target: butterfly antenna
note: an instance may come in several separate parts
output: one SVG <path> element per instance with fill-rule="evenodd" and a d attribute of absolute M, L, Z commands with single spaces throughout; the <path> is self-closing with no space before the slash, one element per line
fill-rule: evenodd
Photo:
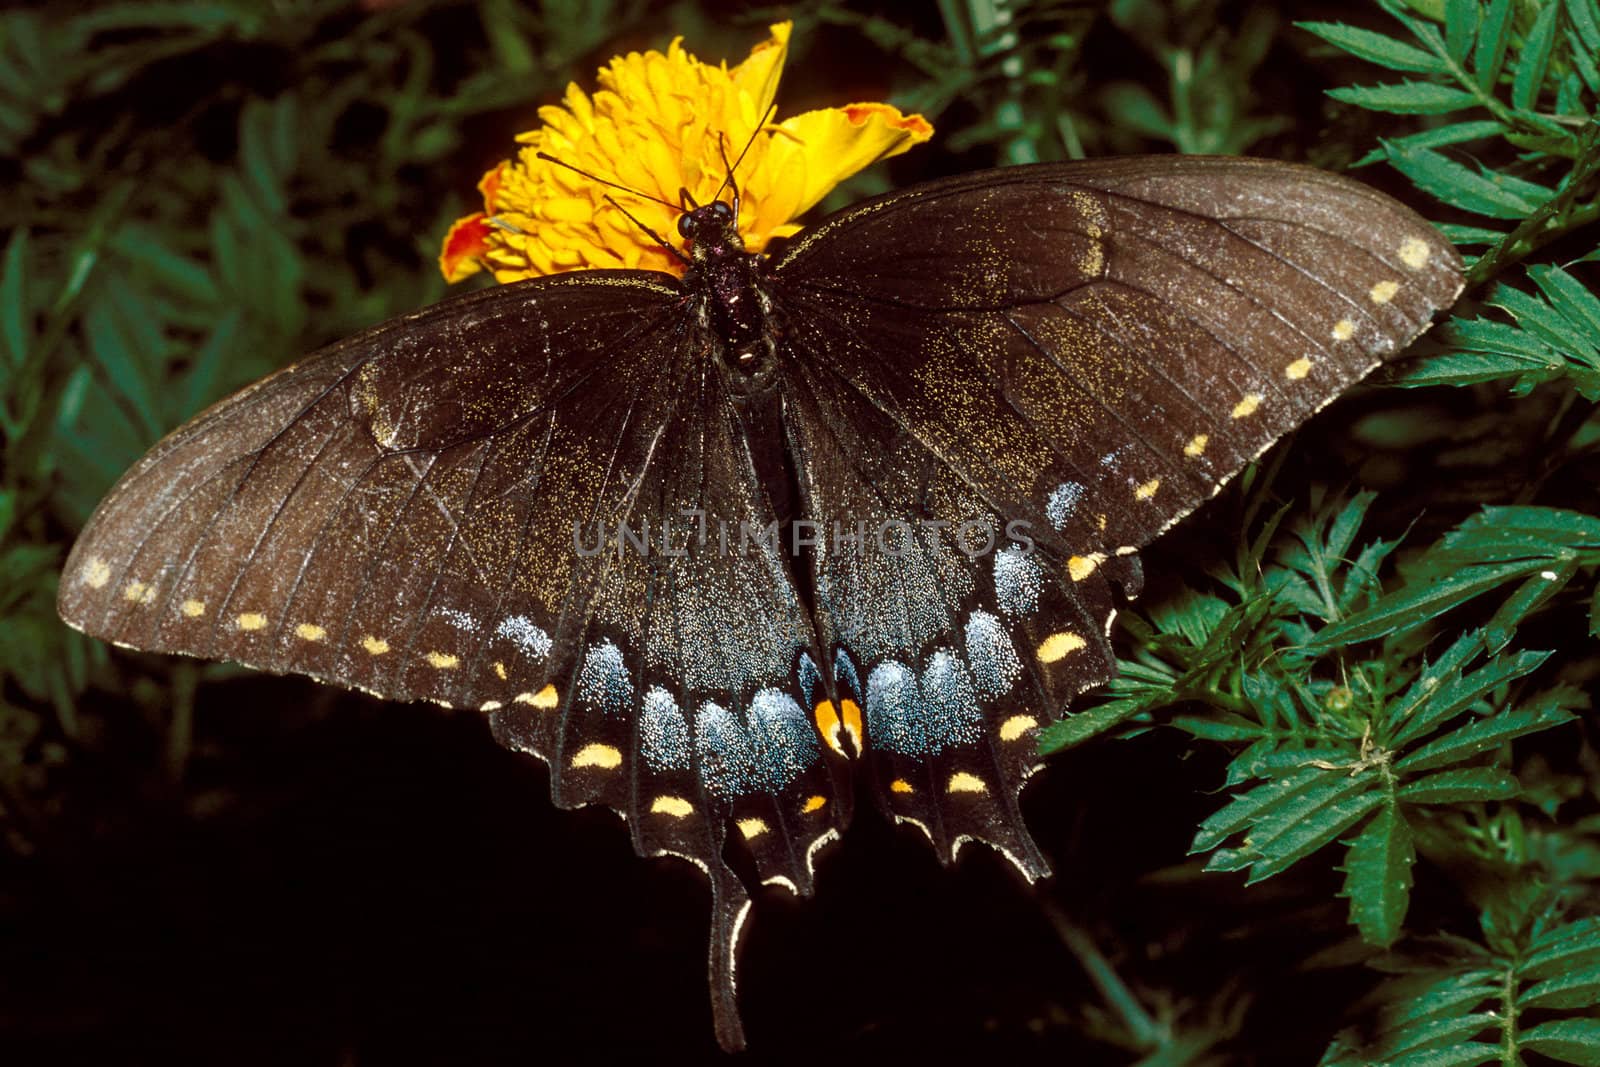
<path fill-rule="evenodd" d="M 751 148 L 756 138 L 766 125 L 776 110 L 776 102 L 770 104 L 736 159 L 730 165 L 722 148 L 721 137 L 719 133 L 719 147 L 725 167 L 725 179 L 712 199 L 719 197 L 723 188 L 733 185 L 735 168 L 740 165 Z M 737 186 L 734 184 L 734 193 L 736 200 L 738 196 Z"/>
<path fill-rule="evenodd" d="M 677 206 L 663 199 L 600 177 L 541 151 L 536 153 L 536 158 L 553 163 L 597 183 L 662 205 L 678 211 Z"/>
<path fill-rule="evenodd" d="M 608 193 L 604 199 L 622 212 L 626 218 L 649 236 L 686 266 L 691 266 L 691 261 L 678 248 L 670 244 L 655 231 L 632 214 L 612 197 Z"/>

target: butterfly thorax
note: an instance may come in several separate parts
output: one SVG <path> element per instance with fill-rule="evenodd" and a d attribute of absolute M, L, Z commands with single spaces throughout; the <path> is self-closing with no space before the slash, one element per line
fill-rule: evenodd
<path fill-rule="evenodd" d="M 714 202 L 685 213 L 679 220 L 679 233 L 689 239 L 690 266 L 682 283 L 697 305 L 698 318 L 714 342 L 717 356 L 730 371 L 733 384 L 740 392 L 762 388 L 770 381 L 775 365 L 777 331 L 770 294 L 770 274 L 765 255 L 747 252 L 738 232 L 734 212 L 726 203 Z"/>

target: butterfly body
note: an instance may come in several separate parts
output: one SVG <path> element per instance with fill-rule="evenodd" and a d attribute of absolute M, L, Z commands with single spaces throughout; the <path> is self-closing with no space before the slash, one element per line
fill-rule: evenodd
<path fill-rule="evenodd" d="M 75 547 L 61 582 L 60 613 L 85 632 L 134 647 L 237 660 L 266 670 L 299 672 L 387 697 L 481 709 L 501 742 L 547 760 L 558 805 L 605 804 L 625 816 L 639 853 L 682 855 L 709 872 L 714 896 L 711 971 L 719 1039 L 742 1044 L 733 996 L 733 949 L 750 897 L 723 854 L 746 851 L 761 881 L 810 892 L 815 853 L 848 824 L 858 782 L 882 811 L 923 831 L 944 861 L 972 839 L 994 845 L 1031 879 L 1049 870 L 1022 823 L 1016 795 L 1036 764 L 1035 731 L 1115 669 L 1107 638 L 1116 588 L 1138 590 L 1137 550 L 1203 501 L 1252 458 L 1416 336 L 1461 287 L 1459 258 L 1438 233 L 1404 207 L 1345 178 L 1254 160 L 1153 157 L 985 171 L 888 195 L 826 218 L 772 258 L 743 250 L 730 207 L 709 204 L 685 214 L 686 276 L 630 271 L 573 272 L 460 297 L 337 344 L 221 403 L 165 439 L 112 490 Z"/>

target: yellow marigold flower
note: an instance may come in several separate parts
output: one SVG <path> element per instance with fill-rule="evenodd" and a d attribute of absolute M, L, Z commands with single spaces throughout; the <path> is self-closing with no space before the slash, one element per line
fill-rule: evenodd
<path fill-rule="evenodd" d="M 456 221 L 445 238 L 439 263 L 446 279 L 453 282 L 488 268 L 501 283 L 575 269 L 626 267 L 682 273 L 682 264 L 605 198 L 609 194 L 641 222 L 669 240 L 675 240 L 680 189 L 687 189 L 697 204 L 711 201 L 726 177 L 721 150 L 731 158 L 750 145 L 735 174 L 741 196 L 739 228 L 748 250 L 761 252 L 770 240 L 798 232 L 796 219 L 845 178 L 876 161 L 902 152 L 932 136 L 932 126 L 919 115 L 906 115 L 886 104 L 867 103 L 809 112 L 758 129 L 776 94 L 792 26 L 786 22 L 770 26 L 770 36 L 735 68 L 703 64 L 673 40 L 665 54 L 653 51 L 617 57 L 598 73 L 599 90 L 591 96 L 572 84 L 561 105 L 540 108 L 542 128 L 519 136 L 520 153 L 487 173 L 480 184 L 485 210 Z M 668 202 L 662 204 L 606 187 L 537 156 L 540 151 L 601 178 Z"/>

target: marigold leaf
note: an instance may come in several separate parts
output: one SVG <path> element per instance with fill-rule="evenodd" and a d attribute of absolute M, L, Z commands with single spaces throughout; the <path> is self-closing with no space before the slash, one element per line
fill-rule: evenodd
<path fill-rule="evenodd" d="M 1522 111 L 1534 107 L 1545 77 L 1555 37 L 1556 21 L 1561 6 L 1555 2 L 1544 5 L 1523 43 L 1514 77 L 1511 99 L 1513 106 Z"/>
<path fill-rule="evenodd" d="M 1445 35 L 1446 49 L 1451 61 L 1459 65 L 1464 64 L 1474 42 L 1481 12 L 1477 0 L 1445 0 Z"/>
<path fill-rule="evenodd" d="M 1495 768 L 1478 767 L 1454 769 L 1440 772 L 1406 784 L 1398 790 L 1398 798 L 1404 803 L 1435 805 L 1470 802 L 1482 802 L 1509 799 L 1520 794 L 1521 786 L 1514 776 Z"/>
<path fill-rule="evenodd" d="M 1281 872 L 1334 840 L 1384 801 L 1383 793 L 1372 787 L 1377 783 L 1357 778 L 1359 792 L 1342 791 L 1338 798 L 1292 821 L 1286 821 L 1282 832 L 1265 841 L 1248 840 L 1247 849 L 1260 857 L 1252 864 L 1246 884 L 1254 884 Z"/>
<path fill-rule="evenodd" d="M 1427 82 L 1406 81 L 1401 83 L 1329 89 L 1329 96 L 1365 109 L 1398 114 L 1443 114 L 1475 106 L 1476 98 L 1469 92 Z"/>
<path fill-rule="evenodd" d="M 1525 1031 L 1520 1035 L 1520 1046 L 1525 1050 L 1535 1052 L 1559 1062 L 1587 1067 L 1600 1067 L 1600 1019 L 1565 1019 L 1540 1024 Z"/>
<path fill-rule="evenodd" d="M 1454 1014 L 1407 1026 L 1391 1034 L 1382 1044 L 1386 1064 L 1392 1057 L 1429 1050 L 1450 1049 L 1497 1025 L 1498 1019 L 1490 1013 L 1482 1012 L 1463 1015 Z M 1473 997 L 1473 1003 L 1484 998 L 1478 995 Z"/>
<path fill-rule="evenodd" d="M 1593 53 L 1600 53 L 1600 3 L 1595 0 L 1566 0 L 1565 6 L 1570 23 L 1586 49 Z"/>
<path fill-rule="evenodd" d="M 1350 900 L 1350 919 L 1367 943 L 1387 948 L 1399 938 L 1409 901 L 1415 853 L 1410 828 L 1396 803 L 1390 801 L 1381 806 L 1351 843 L 1344 864 L 1346 876 L 1342 894 Z"/>
<path fill-rule="evenodd" d="M 1513 23 L 1513 0 L 1491 0 L 1481 26 L 1474 58 L 1479 86 L 1484 90 L 1492 91 L 1502 71 Z"/>
<path fill-rule="evenodd" d="M 1600 964 L 1579 968 L 1540 982 L 1522 991 L 1517 998 L 1518 1007 L 1569 1010 L 1584 1008 L 1600 1004 Z"/>
<path fill-rule="evenodd" d="M 1553 702 L 1547 702 L 1533 706 L 1505 712 L 1459 728 L 1417 749 L 1395 763 L 1394 772 L 1409 774 L 1467 759 L 1497 747 L 1517 737 L 1551 728 L 1574 719 L 1573 713 Z"/>
<path fill-rule="evenodd" d="M 1389 140 L 1385 143 L 1412 149 L 1436 148 L 1501 135 L 1503 128 L 1500 123 L 1492 120 L 1473 120 L 1450 124 Z M 1352 165 L 1359 167 L 1387 160 L 1390 154 L 1383 146 L 1372 150 Z"/>
<path fill-rule="evenodd" d="M 1423 73 L 1442 73 L 1448 69 L 1447 64 L 1439 57 L 1380 33 L 1339 23 L 1319 22 L 1296 22 L 1296 26 L 1319 37 L 1356 57 L 1392 70 Z"/>
<path fill-rule="evenodd" d="M 1317 648 L 1333 648 L 1382 637 L 1401 629 L 1420 626 L 1446 611 L 1516 578 L 1524 576 L 1540 565 L 1537 561 L 1518 560 L 1497 564 L 1463 568 L 1454 574 L 1403 588 L 1381 599 L 1373 606 L 1319 632 L 1314 643 Z"/>
<path fill-rule="evenodd" d="M 1548 188 L 1495 172 L 1481 172 L 1449 159 L 1428 148 L 1414 148 L 1395 142 L 1384 141 L 1384 145 L 1392 164 L 1417 186 L 1445 202 L 1470 212 L 1495 218 L 1523 220 L 1554 194 Z"/>
<path fill-rule="evenodd" d="M 1500 1060 L 1500 1049 L 1498 1045 L 1474 1042 L 1440 1049 L 1428 1049 L 1383 1060 L 1383 1067 L 1470 1067 L 1474 1065 Z"/>
<path fill-rule="evenodd" d="M 1509 644 L 1521 622 L 1565 588 L 1576 575 L 1579 565 L 1579 557 L 1573 551 L 1568 558 L 1553 561 L 1550 566 L 1529 578 L 1504 601 L 1484 629 L 1486 648 L 1490 654 L 1498 653 Z"/>
<path fill-rule="evenodd" d="M 1189 849 L 1189 855 L 1214 849 L 1230 836 L 1256 820 L 1264 813 L 1290 801 L 1312 787 L 1338 772 L 1316 767 L 1304 767 L 1292 775 L 1259 786 L 1235 797 L 1226 805 L 1202 822 Z"/>
<path fill-rule="evenodd" d="M 1538 979 L 1580 968 L 1600 965 L 1600 917 L 1589 917 L 1558 927 L 1533 941 L 1531 953 L 1525 958 L 1519 970 L 1520 976 L 1529 979 Z"/>

